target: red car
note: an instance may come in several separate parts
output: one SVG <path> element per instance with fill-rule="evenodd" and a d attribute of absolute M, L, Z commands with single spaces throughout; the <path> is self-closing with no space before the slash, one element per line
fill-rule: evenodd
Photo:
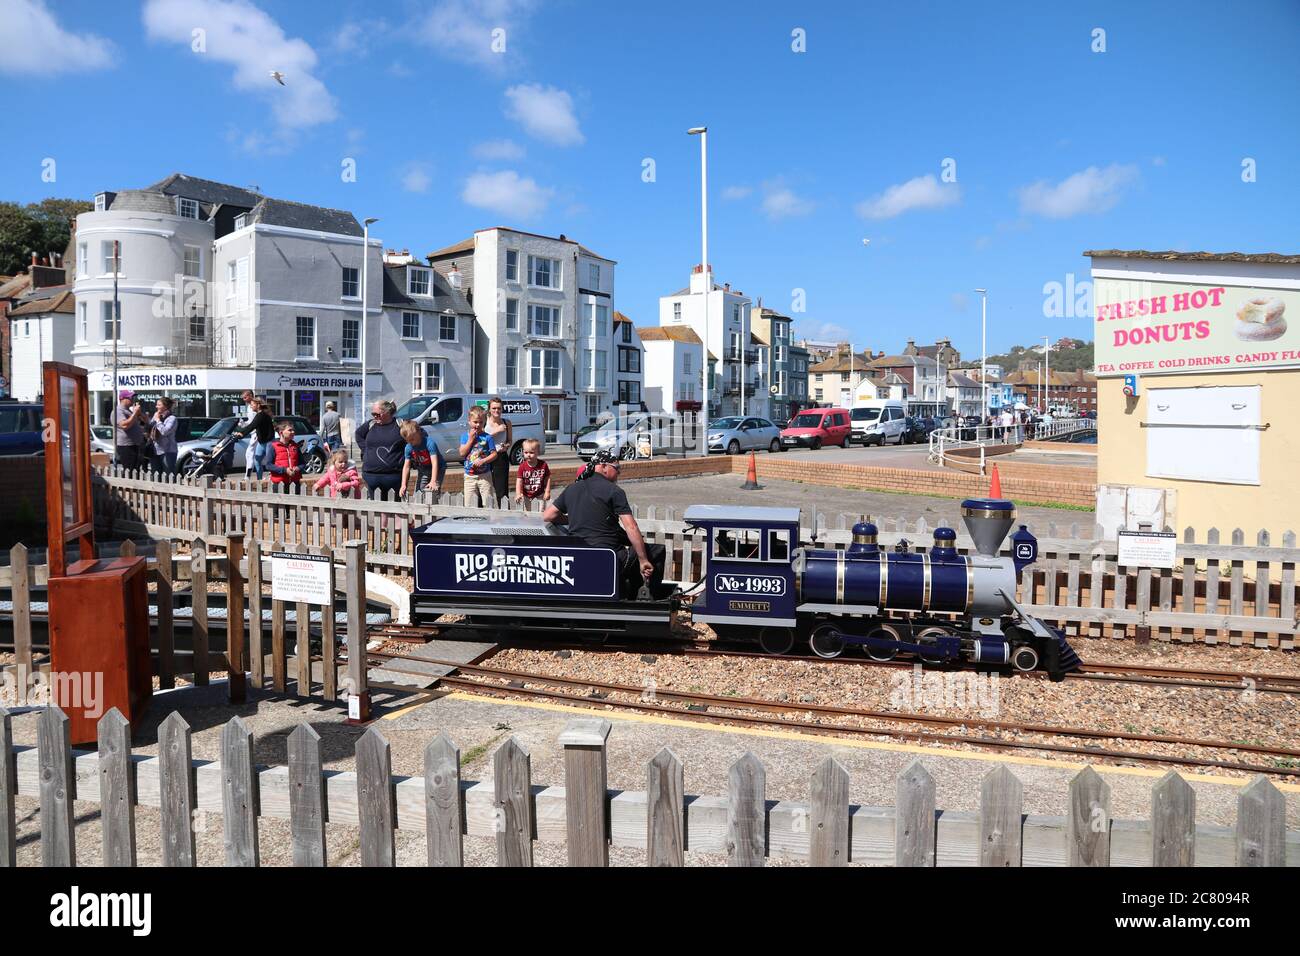
<path fill-rule="evenodd" d="M 848 411 L 842 408 L 815 408 L 805 410 L 797 414 L 781 432 L 781 446 L 786 450 L 797 447 L 807 447 L 815 450 L 825 445 L 836 445 L 846 448 L 850 434 L 850 417 Z"/>

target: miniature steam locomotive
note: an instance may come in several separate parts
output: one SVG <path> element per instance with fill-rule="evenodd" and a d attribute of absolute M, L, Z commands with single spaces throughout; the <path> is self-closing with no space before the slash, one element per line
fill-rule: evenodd
<path fill-rule="evenodd" d="M 463 627 L 596 635 L 616 634 L 672 639 L 676 617 L 686 612 L 727 640 L 754 640 L 770 654 L 788 653 L 804 639 L 813 653 L 829 659 L 856 645 L 872 660 L 887 661 L 904 654 L 931 663 L 964 661 L 1025 671 L 1045 670 L 1054 680 L 1079 667 L 1079 660 L 1060 632 L 1027 613 L 1015 600 L 1016 576 L 1037 558 L 1037 542 L 1023 524 L 1011 538 L 1011 557 L 999 556 L 1016 516 L 1013 503 L 1000 499 L 968 499 L 961 510 L 976 553 L 960 554 L 952 528 L 938 528 L 930 549 L 915 551 L 903 541 L 892 552 L 877 545 L 877 526 L 865 521 L 855 524 L 847 551 L 799 547 L 799 509 L 697 505 L 686 510 L 686 523 L 705 534 L 703 583 L 689 606 L 678 592 L 662 598 L 628 593 L 615 550 L 591 546 L 532 515 L 506 514 L 441 519 L 415 530 L 415 580 L 411 614 L 419 622 L 432 623 L 445 614 L 463 615 Z"/>

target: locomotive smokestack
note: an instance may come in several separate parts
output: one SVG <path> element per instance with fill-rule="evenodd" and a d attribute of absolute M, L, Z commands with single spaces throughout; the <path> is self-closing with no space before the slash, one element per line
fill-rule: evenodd
<path fill-rule="evenodd" d="M 996 556 L 999 552 L 1003 541 L 1015 521 L 1016 511 L 1013 503 L 1003 499 L 968 499 L 962 502 L 962 514 L 966 528 L 979 554 L 987 556 Z"/>

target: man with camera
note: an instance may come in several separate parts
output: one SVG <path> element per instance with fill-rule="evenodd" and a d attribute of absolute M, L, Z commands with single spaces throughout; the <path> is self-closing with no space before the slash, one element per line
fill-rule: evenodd
<path fill-rule="evenodd" d="M 119 401 L 114 413 L 115 451 L 115 464 L 130 469 L 138 469 L 143 465 L 142 454 L 146 438 L 143 424 L 146 417 L 139 402 L 135 400 L 135 393 L 129 389 L 122 389 L 119 394 Z"/>

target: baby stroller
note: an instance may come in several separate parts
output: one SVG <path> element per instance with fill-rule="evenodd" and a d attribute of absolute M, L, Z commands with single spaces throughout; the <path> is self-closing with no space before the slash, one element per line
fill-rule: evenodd
<path fill-rule="evenodd" d="M 188 472 L 195 477 L 210 475 L 222 481 L 233 465 L 234 447 L 240 436 L 233 431 L 222 437 L 208 452 L 197 450 L 190 457 L 191 468 Z"/>

